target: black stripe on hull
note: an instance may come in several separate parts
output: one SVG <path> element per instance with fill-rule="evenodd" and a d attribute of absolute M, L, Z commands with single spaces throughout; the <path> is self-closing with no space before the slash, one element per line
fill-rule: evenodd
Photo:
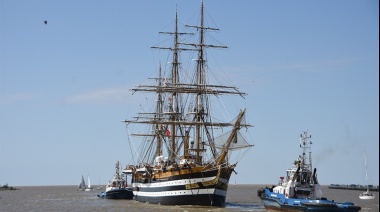
<path fill-rule="evenodd" d="M 154 204 L 169 205 L 190 205 L 211 206 L 224 206 L 225 202 L 225 196 L 217 195 L 202 194 L 200 195 L 192 195 L 170 196 L 151 197 L 143 196 L 135 196 L 135 200 L 141 202 Z"/>

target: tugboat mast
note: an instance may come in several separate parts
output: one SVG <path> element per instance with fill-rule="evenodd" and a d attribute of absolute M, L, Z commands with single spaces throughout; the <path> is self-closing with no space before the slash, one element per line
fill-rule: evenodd
<path fill-rule="evenodd" d="M 313 172 L 312 167 L 311 146 L 312 142 L 309 140 L 311 137 L 305 130 L 300 136 L 300 146 L 303 150 L 301 158 L 300 157 L 301 161 L 300 167 L 301 165 L 301 171 L 306 172 L 310 171 L 311 174 Z M 302 180 L 304 180 L 310 181 L 308 180 L 311 179 L 311 176 L 303 176 L 307 178 Z"/>

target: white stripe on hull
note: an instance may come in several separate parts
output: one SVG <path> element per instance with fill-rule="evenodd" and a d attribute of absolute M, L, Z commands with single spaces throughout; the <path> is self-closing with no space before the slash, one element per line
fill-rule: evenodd
<path fill-rule="evenodd" d="M 200 189 L 180 190 L 171 191 L 155 192 L 149 192 L 133 191 L 134 195 L 137 196 L 153 197 L 172 196 L 178 196 L 193 195 L 210 194 L 214 194 L 222 196 L 226 196 L 227 192 L 223 190 L 215 189 L 209 189 L 205 188 L 207 189 Z"/>

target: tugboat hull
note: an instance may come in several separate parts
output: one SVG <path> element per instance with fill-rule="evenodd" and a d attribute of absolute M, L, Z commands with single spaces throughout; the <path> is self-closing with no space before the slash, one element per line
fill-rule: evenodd
<path fill-rule="evenodd" d="M 133 199 L 133 190 L 131 189 L 126 189 L 120 188 L 122 189 L 118 189 L 107 191 L 105 196 L 107 200 L 108 199 Z"/>
<path fill-rule="evenodd" d="M 357 206 L 350 202 L 336 202 L 332 200 L 327 200 L 325 197 L 319 200 L 301 199 L 291 198 L 287 198 L 282 194 L 271 192 L 269 188 L 266 188 L 258 190 L 258 195 L 264 204 L 264 207 L 269 210 L 290 211 L 317 211 L 334 212 L 338 211 L 351 212 L 356 212 L 362 209 L 360 206 Z"/>

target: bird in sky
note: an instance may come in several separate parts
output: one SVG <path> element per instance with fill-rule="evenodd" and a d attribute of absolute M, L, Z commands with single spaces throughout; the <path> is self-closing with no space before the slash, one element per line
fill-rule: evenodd
<path fill-rule="evenodd" d="M 47 20 L 44 21 L 45 25 L 47 24 Z"/>

